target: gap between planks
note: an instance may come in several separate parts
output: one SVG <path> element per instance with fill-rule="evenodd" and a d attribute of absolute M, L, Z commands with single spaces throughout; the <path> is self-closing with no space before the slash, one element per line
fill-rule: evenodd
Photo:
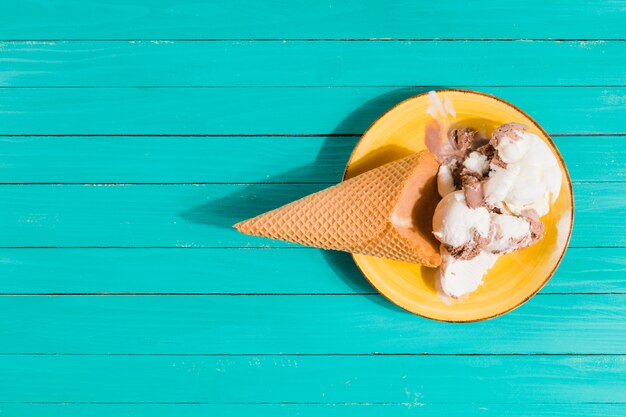
<path fill-rule="evenodd" d="M 329 38 L 308 38 L 303 38 L 161 38 L 157 39 L 149 38 L 57 38 L 44 39 L 42 38 L 36 39 L 0 39 L 1 43 L 24 43 L 28 44 L 39 43 L 44 44 L 54 42 L 149 42 L 155 43 L 176 42 L 625 42 L 626 38 L 510 38 L 495 37 L 471 38 L 454 37 L 450 38 L 436 37 L 424 38 L 398 37 L 392 38 L 382 37 L 360 38 L 333 37 Z"/>
<path fill-rule="evenodd" d="M 50 402 L 27 401 L 29 402 L 0 402 L 0 405 L 19 404 L 50 404 L 69 405 L 76 404 L 87 405 L 91 404 L 96 405 L 108 405 L 112 404 L 127 405 L 215 405 L 313 405 L 342 406 L 397 405 L 411 407 L 415 406 L 442 405 L 519 405 L 519 403 L 500 402 L 475 402 L 467 403 L 461 402 L 457 403 L 447 402 L 428 402 L 430 403 L 414 402 L 222 402 L 218 403 L 214 402 L 101 402 L 52 401 Z M 575 405 L 626 405 L 626 402 L 576 402 L 572 403 L 560 402 L 539 402 L 537 403 L 524 403 L 534 405 L 566 405 L 570 406 Z"/>
<path fill-rule="evenodd" d="M 374 356 L 393 357 L 424 357 L 428 356 L 437 357 L 490 357 L 494 356 L 501 357 L 626 357 L 626 353 L 430 353 L 426 352 L 416 353 L 386 353 L 382 352 L 360 353 L 244 353 L 65 353 L 35 352 L 13 353 L 0 352 L 0 356 L 59 356 L 80 357 L 84 356 L 105 357 L 207 357 L 370 357 Z"/>
<path fill-rule="evenodd" d="M 62 293 L 64 292 L 40 293 L 34 292 L 32 293 L 0 293 L 0 297 L 359 297 L 363 296 L 374 297 L 383 297 L 383 295 L 377 292 L 334 293 L 324 292 L 302 293 L 206 293 L 196 293 L 182 292 L 178 293 L 124 292 L 80 292 Z M 536 296 L 594 296 L 617 295 L 626 295 L 626 292 L 622 291 L 610 292 L 540 292 L 533 295 Z"/>
<path fill-rule="evenodd" d="M 606 85 L 599 84 L 579 85 L 501 85 L 494 84 L 486 85 L 462 85 L 446 84 L 445 86 L 439 85 L 392 85 L 369 85 L 365 86 L 357 85 L 138 85 L 128 86 L 120 85 L 92 86 L 60 85 L 54 86 L 0 86 L 0 90 L 21 89 L 19 90 L 63 89 L 168 89 L 278 89 L 347 89 L 390 88 L 430 89 L 434 90 L 443 89 L 448 89 L 471 90 L 475 88 L 570 88 L 625 88 L 626 84 Z"/>
<path fill-rule="evenodd" d="M 26 134 L 14 133 L 10 134 L 0 133 L 0 137 L 96 137 L 124 137 L 143 138 L 166 137 L 192 137 L 225 138 L 229 137 L 248 138 L 279 137 L 288 137 L 339 138 L 343 137 L 352 138 L 357 138 L 363 136 L 363 133 L 347 133 L 343 134 L 325 133 L 301 134 L 273 134 L 269 133 L 219 134 L 212 134 L 208 133 L 204 134 L 166 133 L 168 134 L 148 133 L 144 134 L 116 133 L 85 134 L 75 133 L 70 134 L 38 133 L 30 133 Z M 597 137 L 626 136 L 626 132 L 601 133 L 585 132 L 579 133 L 549 133 L 549 136 L 560 137 L 573 137 L 580 136 Z"/>
<path fill-rule="evenodd" d="M 68 186 L 159 186 L 185 186 L 189 185 L 194 186 L 217 185 L 334 185 L 338 183 L 334 181 L 290 181 L 286 182 L 282 181 L 271 181 L 225 182 L 213 181 L 211 182 L 0 182 L 1 186 Z M 622 180 L 583 181 L 572 181 L 572 184 L 615 184 L 626 183 L 626 179 Z"/>
<path fill-rule="evenodd" d="M 220 250 L 224 249 L 241 250 L 311 250 L 316 248 L 301 246 L 214 246 L 188 246 L 184 245 L 180 246 L 91 246 L 87 245 L 85 246 L 0 246 L 0 249 L 176 249 Z M 580 246 L 568 245 L 568 248 L 581 249 L 624 249 L 626 246 Z"/>

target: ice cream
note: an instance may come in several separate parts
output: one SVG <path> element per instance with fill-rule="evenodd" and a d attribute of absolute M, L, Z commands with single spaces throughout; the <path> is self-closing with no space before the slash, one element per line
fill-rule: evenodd
<path fill-rule="evenodd" d="M 467 127 L 451 128 L 442 116 L 445 106 L 433 105 L 430 113 L 435 115 L 435 122 L 428 127 L 426 141 L 440 162 L 437 180 L 438 191 L 442 199 L 436 208 L 433 220 L 433 233 L 441 243 L 442 264 L 439 270 L 441 288 L 449 297 L 460 298 L 476 290 L 482 283 L 483 276 L 494 264 L 499 256 L 532 245 L 542 237 L 544 228 L 540 218 L 549 212 L 550 205 L 559 195 L 562 177 L 557 160 L 547 144 L 521 124 L 509 123 L 496 128 L 490 138 L 483 137 L 476 131 Z"/>
<path fill-rule="evenodd" d="M 483 276 L 486 271 L 492 267 L 499 256 L 486 251 L 482 251 L 472 259 L 460 261 L 443 248 L 441 252 L 442 256 L 442 264 L 440 268 L 440 277 L 441 289 L 448 295 L 452 297 L 457 298 L 475 291 L 482 283 Z"/>
<path fill-rule="evenodd" d="M 470 259 L 477 255 L 491 240 L 491 220 L 489 211 L 484 207 L 470 208 L 466 203 L 463 191 L 456 191 L 446 195 L 438 205 L 433 218 L 433 232 L 436 237 L 450 253 L 454 254 L 457 259 Z"/>
<path fill-rule="evenodd" d="M 493 172 L 485 185 L 485 200 L 488 204 L 497 205 L 505 204 L 508 210 L 520 216 L 524 210 L 535 210 L 540 217 L 548 213 L 550 205 L 558 197 L 562 179 L 562 175 L 556 159 L 546 143 L 532 133 L 525 132 L 526 126 L 511 123 L 500 127 L 494 131 L 490 144 L 495 150 L 498 160 L 489 166 Z"/>

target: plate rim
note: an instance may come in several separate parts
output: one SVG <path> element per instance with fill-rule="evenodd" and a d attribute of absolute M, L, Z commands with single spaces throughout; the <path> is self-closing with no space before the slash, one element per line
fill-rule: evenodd
<path fill-rule="evenodd" d="M 342 182 L 346 180 L 347 172 L 352 162 L 356 151 L 366 135 L 373 129 L 375 125 L 389 113 L 393 111 L 398 107 L 408 102 L 427 95 L 432 91 L 436 93 L 454 92 L 458 93 L 481 96 L 490 98 L 509 106 L 528 118 L 539 131 L 547 138 L 549 142 L 556 151 L 556 155 L 562 166 L 567 181 L 566 182 L 570 192 L 570 225 L 566 241 L 563 249 L 555 265 L 544 281 L 530 294 L 525 298 L 515 305 L 505 310 L 492 315 L 470 319 L 448 320 L 436 317 L 432 317 L 415 311 L 399 304 L 390 298 L 377 287 L 362 269 L 357 260 L 354 253 L 350 253 L 355 264 L 361 273 L 374 288 L 380 294 L 390 302 L 395 305 L 412 314 L 428 319 L 441 322 L 454 323 L 469 323 L 489 320 L 503 315 L 519 307 L 528 301 L 542 289 L 553 276 L 557 270 L 568 248 L 573 230 L 574 224 L 574 215 L 575 209 L 574 194 L 571 177 L 561 153 L 551 137 L 536 120 L 523 110 L 511 103 L 494 95 L 474 90 L 460 89 L 453 89 L 448 89 L 430 90 L 407 98 L 397 103 L 382 114 L 373 122 L 369 126 L 363 133 L 355 145 L 346 164 L 342 177 Z"/>

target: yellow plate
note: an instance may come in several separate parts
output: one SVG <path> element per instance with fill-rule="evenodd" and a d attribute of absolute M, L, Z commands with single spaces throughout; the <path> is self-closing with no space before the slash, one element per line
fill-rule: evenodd
<path fill-rule="evenodd" d="M 353 255 L 356 263 L 364 275 L 380 293 L 397 305 L 413 313 L 435 320 L 455 322 L 468 322 L 489 319 L 510 311 L 531 298 L 552 276 L 562 258 L 570 238 L 573 221 L 573 196 L 570 177 L 560 154 L 547 133 L 528 115 L 511 104 L 493 96 L 472 91 L 452 90 L 437 91 L 441 98 L 448 97 L 456 111 L 458 124 L 472 127 L 488 135 L 499 125 L 510 122 L 520 122 L 530 127 L 530 131 L 544 140 L 558 158 L 563 175 L 561 190 L 558 200 L 552 205 L 550 213 L 542 218 L 546 227 L 546 234 L 540 241 L 531 247 L 502 256 L 484 278 L 484 284 L 476 291 L 463 300 L 453 300 L 442 296 L 437 289 L 437 270 L 413 264 L 360 255 Z M 356 146 L 346 168 L 344 178 L 349 178 L 368 170 L 426 148 L 424 141 L 425 126 L 431 119 L 426 110 L 430 103 L 426 93 L 401 102 L 378 119 L 366 132 Z"/>

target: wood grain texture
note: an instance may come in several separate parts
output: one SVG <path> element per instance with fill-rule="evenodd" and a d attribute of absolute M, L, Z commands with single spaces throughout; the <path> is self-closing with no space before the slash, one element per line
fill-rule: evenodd
<path fill-rule="evenodd" d="M 241 294 L 376 294 L 374 290 L 358 270 L 349 254 L 340 252 L 329 252 L 306 248 L 285 249 L 25 249 L 0 249 L 0 276 L 12 277 L 3 281 L 0 294 Z M 626 248 L 587 249 L 569 248 L 556 274 L 540 294 L 565 293 L 626 293 Z"/>
<path fill-rule="evenodd" d="M 5 354 L 212 354 L 371 354 L 375 353 L 400 354 L 626 354 L 626 295 L 543 295 L 534 297 L 516 310 L 489 321 L 467 324 L 443 323 L 417 317 L 395 306 L 379 295 L 345 296 L 306 296 L 0 296 L 0 330 L 3 335 L 0 353 Z M 445 373 L 454 372 L 454 368 L 446 368 Z"/>
<path fill-rule="evenodd" d="M 224 3 L 164 0 L 159 1 L 135 0 L 131 2 L 118 0 L 94 1 L 81 1 L 63 0 L 52 3 L 42 0 L 30 0 L 4 4 L 0 18 L 0 39 L 146 39 L 249 38 L 484 38 L 625 38 L 623 21 L 626 16 L 622 1 L 572 0 L 565 5 L 537 0 L 517 4 L 482 0 L 472 2 L 472 8 L 462 1 L 450 0 L 429 3 L 404 0 L 391 3 L 377 0 L 355 3 L 348 0 L 316 1 L 308 0 L 295 3 L 283 0 L 261 3 L 250 0 L 238 0 Z"/>
<path fill-rule="evenodd" d="M 565 404 L 507 404 L 431 404 L 407 402 L 382 404 L 366 402 L 360 403 L 311 404 L 173 404 L 135 403 L 113 404 L 108 403 L 88 404 L 65 403 L 57 404 L 28 403 L 24 404 L 6 403 L 0 404 L 0 412 L 17 417 L 30 417 L 34 414 L 40 417 L 58 416 L 73 417 L 109 417 L 113 415 L 126 415 L 140 417 L 153 417 L 157 415 L 186 417 L 199 416 L 241 417 L 245 416 L 306 417 L 346 417 L 350 416 L 377 417 L 389 415 L 401 417 L 418 415 L 424 417 L 440 417 L 444 415 L 450 417 L 535 417 L 540 416 L 563 417 L 622 417 L 626 412 L 626 404 L 621 403 Z"/>
<path fill-rule="evenodd" d="M 543 86 L 547 85 L 586 86 L 623 86 L 626 82 L 626 42 L 617 41 L 575 42 L 536 41 L 496 42 L 491 41 L 463 42 L 434 41 L 430 42 L 395 42 L 379 41 L 357 42 L 336 41 L 331 42 L 287 41 L 259 42 L 247 41 L 187 42 L 127 41 L 123 42 L 60 42 L 44 43 L 22 42 L 0 44 L 2 61 L 11 63 L 9 71 L 0 74 L 0 85 L 13 87 L 88 86 L 122 87 L 145 86 L 385 86 L 428 85 L 454 87 L 468 85 Z"/>
<path fill-rule="evenodd" d="M 324 188 L 328 184 L 273 184 L 219 185 L 135 185 L 131 186 L 89 185 L 4 185 L 0 187 L 4 200 L 0 210 L 0 247 L 47 246 L 57 247 L 96 246 L 148 247 L 273 247 L 295 246 L 288 243 L 249 236 L 239 233 L 231 226 L 235 223 L 272 209 Z M 626 183 L 580 183 L 574 185 L 576 208 L 576 223 L 570 244 L 574 247 L 613 246 L 626 246 L 626 225 L 622 220 L 626 214 Z"/>
<path fill-rule="evenodd" d="M 0 182 L 11 183 L 207 183 L 274 183 L 296 182 L 335 183 L 341 180 L 346 163 L 359 137 L 157 137 L 10 137 L 0 137 L 0 156 L 2 163 Z M 554 137 L 555 142 L 563 156 L 573 180 L 587 182 L 613 182 L 626 180 L 626 137 L 611 136 L 600 139 L 586 136 Z"/>
<path fill-rule="evenodd" d="M 375 356 L 355 357 L 244 357 L 178 357 L 156 356 L 148 357 L 56 356 L 11 356 L 0 357 L 0 366 L 4 377 L 0 382 L 0 400 L 7 401 L 81 402 L 164 402 L 255 403 L 259 402 L 368 403 L 407 403 L 418 408 L 429 403 L 503 403 L 515 406 L 521 403 L 563 403 L 612 402 L 622 397 L 626 387 L 623 374 L 626 370 L 626 360 L 623 356 L 607 357 L 392 357 Z"/>
<path fill-rule="evenodd" d="M 402 100 L 430 90 L 430 88 L 359 87 L 353 88 L 66 88 L 0 89 L 0 135 L 85 134 L 273 134 L 360 134 L 384 112 Z M 623 114 L 626 109 L 626 88 L 614 87 L 529 88 L 525 87 L 500 88 L 496 87 L 481 87 L 475 89 L 496 95 L 515 104 L 530 114 L 551 134 L 625 133 Z"/>

